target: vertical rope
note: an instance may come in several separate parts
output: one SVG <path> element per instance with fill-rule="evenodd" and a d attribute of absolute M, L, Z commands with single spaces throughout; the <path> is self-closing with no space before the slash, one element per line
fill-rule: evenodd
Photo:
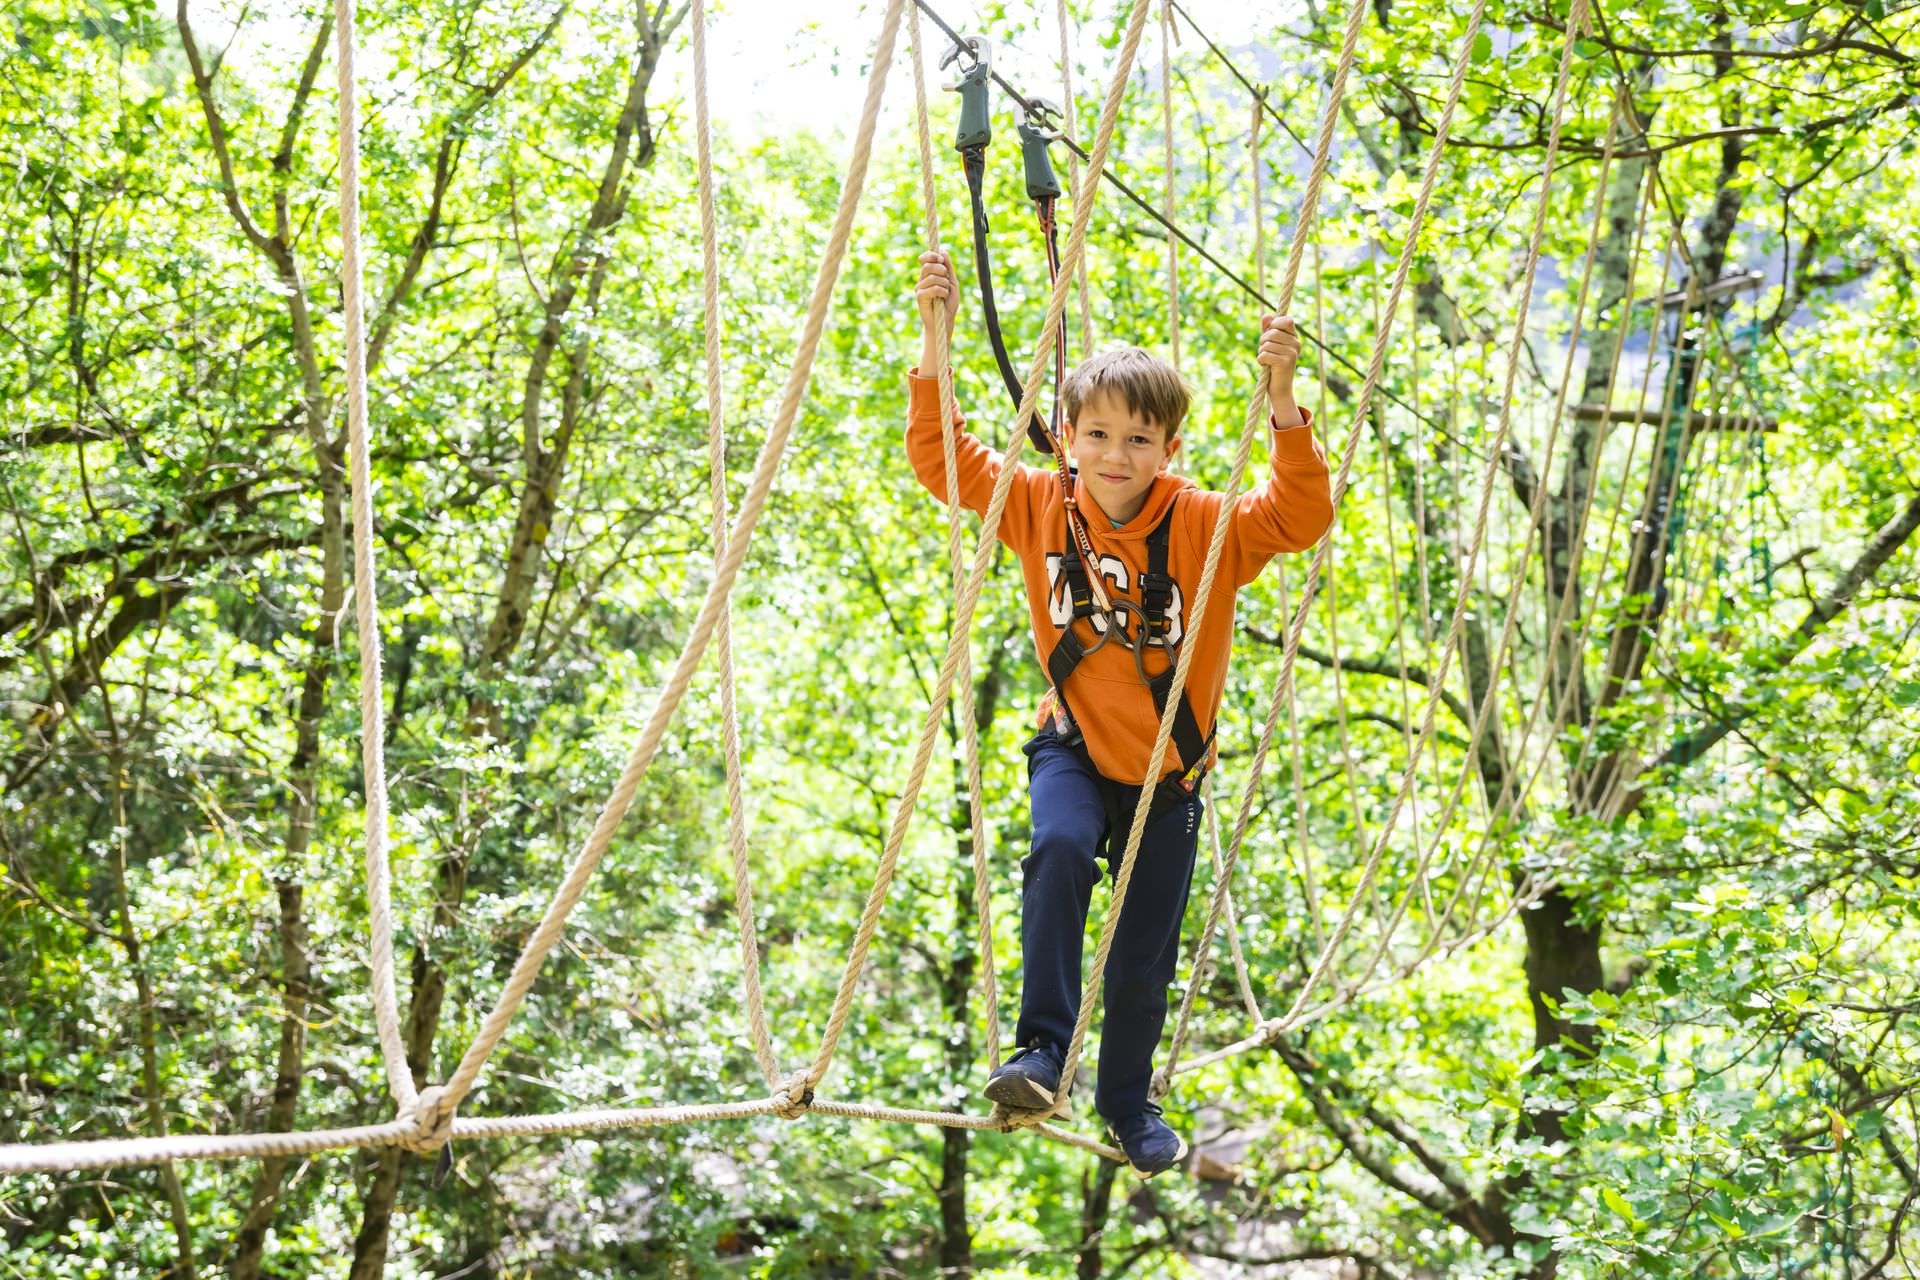
<path fill-rule="evenodd" d="M 1155 784 L 1160 778 L 1171 737 L 1171 729 L 1199 644 L 1182 645 L 1146 770 L 1108 908 L 1061 1077 L 1070 1082 L 1082 1052 L 1144 830 Z M 1283 314 L 1290 309 L 1305 247 L 1316 216 L 1321 190 L 1325 181 L 1340 103 L 1354 59 L 1359 33 L 1367 9 L 1366 0 L 1355 0 L 1350 14 L 1292 244 L 1277 304 Z M 1232 498 L 1241 488 L 1256 437 L 1262 433 L 1271 411 L 1267 399 L 1269 376 L 1263 365 L 1256 392 L 1248 404 L 1241 439 L 1226 488 L 1228 496 L 1216 515 L 1204 566 L 1188 616 L 1197 624 L 1204 618 L 1227 535 Z M 1228 884 L 1233 864 L 1229 857 L 1215 893 L 1214 922 L 1222 908 L 1219 890 Z"/>
<path fill-rule="evenodd" d="M 1059 276 L 1050 292 L 1046 314 L 1003 456 L 1003 465 L 986 508 L 965 591 L 957 603 L 949 644 L 915 747 L 906 780 L 821 1045 L 813 1065 L 787 1088 L 788 1098 L 806 1098 L 828 1071 L 867 959 L 880 912 L 889 891 L 935 737 L 995 547 L 996 533 L 1018 470 L 1017 461 L 1042 383 L 1042 373 L 1062 324 L 1071 273 L 1083 255 L 1092 209 L 1117 121 L 1120 104 L 1144 28 L 1149 0 L 1134 0 L 1114 76 L 1105 99 L 1088 164 L 1074 202 L 1074 215 Z"/>
<path fill-rule="evenodd" d="M 412 1107 L 417 1094 L 401 1033 L 393 959 L 388 787 L 385 771 L 380 627 L 377 608 L 369 445 L 362 264 L 360 237 L 354 15 L 354 0 L 335 0 L 338 83 L 339 207 L 354 566 L 355 621 L 360 665 L 361 752 L 365 801 L 364 842 L 371 939 L 369 961 L 374 1011 L 388 1090 L 400 1108 Z"/>
<path fill-rule="evenodd" d="M 1001 1060 L 1001 1039 L 991 911 L 991 883 L 985 827 L 979 736 L 969 643 L 962 645 L 955 677 L 962 734 L 976 917 L 976 944 L 982 976 L 990 1066 L 997 1069 Z M 951 296 L 938 311 L 934 338 L 940 392 L 949 558 L 953 591 L 956 599 L 965 588 L 966 574 L 954 433 L 955 403 L 945 315 L 957 306 L 957 298 Z M 939 252 L 940 239 L 918 6 L 908 5 L 925 239 L 929 250 Z"/>
<path fill-rule="evenodd" d="M 1175 224 L 1175 154 L 1173 138 L 1173 115 L 1171 85 L 1171 48 L 1175 39 L 1170 0 L 1163 0 L 1160 12 L 1163 149 L 1163 214 L 1169 226 Z M 1177 374 L 1181 367 L 1181 328 L 1178 239 L 1169 233 L 1166 238 L 1167 256 L 1168 305 L 1167 320 L 1171 362 Z"/>
<path fill-rule="evenodd" d="M 1414 755 L 1414 738 L 1402 597 L 1402 580 L 1398 560 L 1399 551 L 1395 534 L 1394 495 L 1397 477 L 1385 414 L 1376 413 L 1375 424 L 1379 438 L 1381 471 L 1381 514 L 1386 534 L 1389 599 L 1392 607 L 1391 620 L 1395 652 L 1403 746 L 1407 759 Z M 1411 837 L 1417 848 L 1422 842 L 1418 790 L 1409 799 Z M 1419 883 L 1428 920 L 1434 919 L 1428 879 L 1423 874 Z M 1410 541 L 1424 567 L 1425 543 L 1417 530 Z M 1376 328 L 1382 323 L 1377 289 L 1374 294 Z M 1415 394 L 1417 418 L 1417 373 Z M 1417 353 L 1417 340 L 1412 346 Z"/>
<path fill-rule="evenodd" d="M 723 391 L 718 290 L 719 270 L 709 111 L 705 0 L 692 0 L 691 20 L 697 160 L 703 271 L 704 354 L 708 419 L 709 492 L 714 559 L 717 570 L 726 550 L 728 519 L 725 464 Z M 742 982 L 755 1058 L 770 1088 L 778 1085 L 779 1073 L 766 1016 L 759 969 L 758 942 L 754 915 L 731 633 L 730 601 L 722 600 L 714 633 L 715 659 L 718 673 L 728 805 L 728 830 L 736 920 L 742 963 Z"/>
<path fill-rule="evenodd" d="M 1287 704 L 1295 835 L 1306 912 L 1315 940 L 1316 951 L 1325 944 L 1322 911 L 1312 859 L 1305 802 L 1304 766 L 1294 691 L 1289 685 Z M 1254 237 L 1253 260 L 1257 294 L 1266 295 L 1263 177 L 1264 171 L 1259 144 L 1265 118 L 1265 88 L 1256 92 L 1250 131 L 1252 170 Z M 1277 589 L 1283 616 L 1290 616 L 1292 606 L 1287 563 L 1284 557 L 1276 563 Z"/>
<path fill-rule="evenodd" d="M 610 845 L 708 644 L 748 549 L 751 534 L 765 506 L 804 396 L 864 186 L 880 105 L 900 21 L 903 0 L 889 0 L 866 87 L 866 97 L 843 189 L 801 334 L 800 344 L 773 422 L 727 542 L 727 553 L 712 579 L 688 641 L 660 693 L 618 783 L 595 822 L 594 828 L 516 963 L 506 985 L 434 1106 L 446 1114 L 467 1094 L 498 1043 Z"/>
<path fill-rule="evenodd" d="M 1073 88 L 1066 0 L 1056 0 L 1056 12 L 1059 40 L 1063 95 L 1062 131 L 1068 143 L 1077 142 L 1077 112 Z M 1076 279 L 1081 338 L 1081 356 L 1083 360 L 1092 354 L 1093 340 L 1087 263 L 1083 256 L 1077 266 Z M 1080 198 L 1079 163 L 1076 150 L 1069 146 L 1067 159 L 1069 192 L 1076 201 Z"/>
<path fill-rule="evenodd" d="M 1239 935 L 1239 921 L 1229 886 L 1225 896 L 1225 919 L 1237 983 L 1245 1010 L 1256 1025 L 1263 1021 L 1264 1017 L 1253 989 L 1249 970 Z M 1206 806 L 1210 858 L 1216 879 L 1220 878 L 1224 869 L 1217 811 L 1209 796 Z"/>

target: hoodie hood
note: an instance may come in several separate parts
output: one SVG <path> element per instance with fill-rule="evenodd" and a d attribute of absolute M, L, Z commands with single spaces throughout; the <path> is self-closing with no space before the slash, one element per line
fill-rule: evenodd
<path fill-rule="evenodd" d="M 1087 522 L 1089 534 L 1097 541 L 1142 542 L 1162 520 L 1178 496 L 1185 490 L 1197 488 L 1194 481 L 1185 476 L 1162 472 L 1157 474 L 1140 511 L 1124 526 L 1116 528 L 1076 473 L 1075 480 L 1076 500 L 1084 510 L 1098 517 Z"/>

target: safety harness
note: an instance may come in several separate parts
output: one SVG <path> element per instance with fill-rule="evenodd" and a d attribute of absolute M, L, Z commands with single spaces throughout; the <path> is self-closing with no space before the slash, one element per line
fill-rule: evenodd
<path fill-rule="evenodd" d="M 1139 579 L 1140 604 L 1119 596 L 1105 612 L 1075 600 L 1073 615 L 1048 657 L 1047 670 L 1056 706 L 1072 719 L 1065 695 L 1066 681 L 1088 657 L 1115 639 L 1133 652 L 1137 672 L 1149 691 L 1157 714 L 1164 717 L 1177 663 L 1178 644 L 1172 641 L 1174 580 L 1168 570 L 1170 533 L 1178 503 L 1178 495 L 1146 540 L 1148 567 Z M 1159 782 L 1154 804 L 1157 810 L 1193 795 L 1208 770 L 1215 730 L 1203 734 L 1188 691 L 1183 690 L 1172 724 L 1172 744 L 1178 752 L 1183 769 Z M 1073 568 L 1088 576 L 1070 539 L 1062 559 L 1063 579 L 1070 580 Z M 1098 637 L 1090 647 L 1082 641 L 1075 625 L 1081 618 L 1098 619 L 1102 625 L 1091 624 Z M 1149 648 L 1158 648 L 1167 656 L 1163 669 L 1149 674 L 1146 655 Z M 1124 615 L 1137 613 L 1138 623 L 1129 631 Z M 1056 722 L 1056 730 L 1071 736 L 1073 728 Z"/>
<path fill-rule="evenodd" d="M 1048 659 L 1057 733 L 1071 741 L 1080 740 L 1063 692 L 1068 678 L 1089 655 L 1115 640 L 1134 652 L 1136 669 L 1163 717 L 1174 674 L 1178 645 L 1172 642 L 1174 581 L 1168 570 L 1168 547 L 1175 502 L 1147 538 L 1148 567 L 1139 584 L 1140 603 L 1108 596 L 1096 571 L 1097 555 L 1078 506 L 1074 474 L 1062 437 L 1061 385 L 1066 375 L 1065 325 L 1054 335 L 1054 402 L 1046 419 L 1036 412 L 1027 423 L 1028 436 L 1039 452 L 1051 455 L 1062 498 L 1066 535 L 1061 570 L 1073 614 Z M 991 44 L 983 37 L 967 37 L 946 53 L 942 68 L 963 57 L 971 61 L 949 88 L 959 92 L 962 106 L 954 144 L 961 155 L 971 202 L 974 252 L 983 318 L 1003 383 L 1017 410 L 1025 392 L 1005 345 L 993 294 L 984 191 L 985 155 L 991 136 L 989 93 Z M 1033 202 L 1046 249 L 1050 284 L 1057 284 L 1060 270 L 1056 209 L 1062 189 L 1051 163 L 1049 144 L 1061 136 L 1050 120 L 1061 114 L 1054 105 L 1034 98 L 1019 126 L 1027 194 Z M 1189 698 L 1183 693 L 1173 721 L 1172 738 L 1184 769 L 1156 784 L 1153 814 L 1191 798 L 1206 772 L 1214 735 L 1202 735 Z M 1148 647 L 1159 647 L 1168 659 L 1162 672 L 1149 674 L 1145 655 Z M 1106 786 L 1110 834 L 1119 827 L 1117 788 Z M 1074 625 L 1087 618 L 1099 638 L 1090 646 L 1081 641 Z M 1137 614 L 1137 625 L 1129 628 L 1125 614 Z"/>

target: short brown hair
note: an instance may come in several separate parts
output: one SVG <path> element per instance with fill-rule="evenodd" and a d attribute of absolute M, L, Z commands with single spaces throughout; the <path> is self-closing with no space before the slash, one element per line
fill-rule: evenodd
<path fill-rule="evenodd" d="M 1141 348 L 1131 346 L 1105 351 L 1084 361 L 1069 374 L 1062 390 L 1066 420 L 1077 422 L 1082 407 L 1097 394 L 1116 394 L 1123 400 L 1129 411 L 1165 429 L 1168 441 L 1176 437 L 1189 408 L 1190 394 L 1181 376 L 1169 362 Z"/>

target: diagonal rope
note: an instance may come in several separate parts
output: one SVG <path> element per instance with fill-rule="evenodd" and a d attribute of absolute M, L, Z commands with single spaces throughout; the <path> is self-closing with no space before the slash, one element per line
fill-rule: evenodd
<path fill-rule="evenodd" d="M 1376 406 L 1373 422 L 1380 443 L 1379 456 L 1381 471 L 1381 514 L 1387 542 L 1388 595 L 1391 603 L 1390 627 L 1393 636 L 1400 709 L 1402 747 L 1407 757 L 1412 758 L 1414 732 L 1409 689 L 1406 633 L 1402 597 L 1403 588 L 1395 526 L 1393 499 L 1397 480 L 1393 451 L 1387 432 L 1385 414 Z M 1378 258 L 1375 241 L 1370 239 L 1368 249 L 1369 279 L 1374 285 L 1371 298 L 1376 329 L 1383 323 L 1378 288 Z M 1409 799 L 1410 836 L 1416 848 L 1422 844 L 1418 789 Z M 1428 921 L 1434 918 L 1429 878 L 1423 871 L 1417 881 Z M 1423 573 L 1426 544 L 1417 535 L 1409 540 L 1422 562 Z M 1417 373 L 1412 388 L 1417 403 Z M 1417 310 L 1415 327 L 1417 340 Z"/>
<path fill-rule="evenodd" d="M 1239 921 L 1229 885 L 1225 896 L 1225 920 L 1236 979 L 1244 1008 L 1256 1026 L 1265 1020 L 1253 988 L 1250 973 L 1239 935 Z M 1217 812 L 1209 794 L 1206 811 L 1210 860 L 1217 881 L 1224 870 Z M 1197 969 L 1193 982 L 1197 985 L 1203 977 Z"/>
<path fill-rule="evenodd" d="M 1317 949 L 1325 944 L 1322 911 L 1311 854 L 1305 800 L 1304 767 L 1294 690 L 1289 685 L 1287 705 L 1295 836 L 1303 896 Z M 1257 291 L 1264 296 L 1266 288 L 1263 182 L 1264 166 L 1261 159 L 1260 136 L 1265 118 L 1264 90 L 1256 93 L 1249 138 L 1254 229 L 1253 262 Z M 1292 609 L 1286 558 L 1282 557 L 1276 565 L 1277 589 L 1283 613 Z"/>
<path fill-rule="evenodd" d="M 1476 0 L 1460 49 L 1396 269 L 1382 323 L 1378 326 L 1370 365 L 1360 391 L 1332 491 L 1336 512 L 1347 488 L 1361 432 L 1367 420 L 1372 393 L 1383 372 L 1385 356 L 1437 178 L 1486 2 Z M 1265 758 L 1271 747 L 1281 705 L 1289 705 L 1300 644 L 1318 585 L 1331 554 L 1331 538 L 1322 538 L 1289 625 L 1279 673 L 1262 733 L 1249 768 L 1227 853 L 1222 884 L 1230 877 L 1245 839 Z M 1361 884 L 1331 937 L 1326 940 L 1294 1006 L 1296 1011 L 1327 970 L 1367 886 L 1398 811 L 1397 803 L 1375 840 Z M 1322 129 L 1321 144 L 1316 153 L 1316 169 L 1323 168 L 1339 103 L 1339 91 L 1365 9 L 1365 0 L 1357 0 L 1349 16 L 1348 33 Z M 1164 1089 L 1177 1070 L 1177 1058 L 1191 1021 L 1194 992 L 1186 993 L 1167 1064 L 1157 1079 Z M 1282 286 L 1282 297 L 1289 299 L 1307 238 L 1297 232 L 1289 259 L 1289 278 Z M 1200 943 L 1203 952 L 1211 947 L 1222 907 L 1216 898 Z M 1437 693 L 1432 696 L 1420 742 L 1432 734 Z M 1418 763 L 1418 754 L 1409 759 L 1400 790 L 1404 797 Z M 1464 595 L 1455 617 L 1451 644 L 1457 644 L 1464 617 Z M 1486 483 L 1490 494 L 1493 473 L 1490 467 Z M 1436 689 L 1444 679 L 1444 670 L 1436 678 Z M 1538 253 L 1538 231 L 1533 250 Z"/>
<path fill-rule="evenodd" d="M 803 1104 L 829 1068 L 854 999 L 912 815 L 941 718 L 993 554 L 998 527 L 1019 468 L 1017 462 L 1042 383 L 1042 374 L 1062 324 L 1072 275 L 1084 251 L 1093 204 L 1117 122 L 1120 105 L 1140 40 L 1149 0 L 1132 0 L 1132 11 L 1096 131 L 1094 143 L 1074 206 L 1074 216 L 1060 272 L 1051 290 L 1046 315 L 1003 456 L 1003 464 L 985 512 L 965 591 L 957 602 L 949 643 L 914 751 L 907 779 L 819 1051 L 813 1065 L 786 1088 L 785 1105 Z"/>
<path fill-rule="evenodd" d="M 718 284 L 720 276 L 711 146 L 705 0 L 692 0 L 691 33 L 703 276 L 704 351 L 708 421 L 709 490 L 716 571 L 726 551 L 728 518 Z M 728 806 L 728 832 L 736 919 L 742 963 L 742 981 L 754 1054 L 769 1088 L 778 1086 L 779 1074 L 762 994 L 752 889 L 731 632 L 730 599 L 722 599 L 714 634 L 715 660 L 718 674 Z"/>
<path fill-rule="evenodd" d="M 1071 1082 L 1085 1042 L 1144 831 L 1155 785 L 1160 777 L 1170 741 L 1172 727 L 1199 644 L 1183 644 L 1151 751 L 1112 893 L 1112 903 L 1105 914 L 1091 973 L 1083 993 L 1061 1078 Z M 1339 106 L 1355 57 L 1359 33 L 1367 9 L 1366 0 L 1354 0 L 1341 52 L 1334 74 L 1313 165 L 1308 178 L 1279 296 L 1279 312 L 1289 311 L 1328 168 Z M 1257 388 L 1248 405 L 1240 443 L 1221 504 L 1215 518 L 1204 566 L 1188 615 L 1196 628 L 1204 619 L 1228 532 L 1232 503 L 1243 482 L 1256 436 L 1261 434 L 1271 416 L 1267 398 L 1271 372 L 1262 365 Z M 1230 856 L 1217 883 L 1215 900 L 1229 883 L 1233 864 Z"/>
<path fill-rule="evenodd" d="M 1497 460 L 1510 430 L 1514 387 L 1539 258 L 1559 148 L 1576 37 L 1586 24 L 1587 0 L 1574 0 L 1555 87 L 1552 124 L 1522 282 L 1513 336 L 1510 343 L 1501 407 L 1490 453 Z M 1466 614 L 1474 592 L 1474 576 L 1485 537 L 1498 466 L 1491 462 L 1483 474 L 1475 525 L 1448 632 L 1428 696 L 1416 750 L 1425 750 L 1435 727 L 1441 691 L 1451 660 L 1461 644 Z M 1297 1015 L 1328 975 L 1353 919 L 1357 895 L 1279 1026 Z M 1417 757 L 1409 762 L 1382 828 L 1375 838 L 1362 873 L 1362 888 L 1374 877 L 1388 840 L 1413 786 L 1419 761 Z M 1489 681 L 1489 696 L 1483 703 L 1467 751 L 1469 763 L 1487 724 L 1497 684 Z M 1410 263 L 1410 253 L 1403 251 L 1387 310 L 1390 317 L 1396 314 Z M 1372 371 L 1376 376 L 1384 361 L 1386 333 L 1376 339 Z M 1294 651 L 1304 619 L 1297 616 L 1288 638 Z M 1374 379 L 1370 378 L 1356 416 L 1355 434 L 1364 418 L 1366 392 Z M 1228 852 L 1229 863 L 1235 857 L 1244 831 L 1242 826 Z M 1478 22 L 1484 3 L 1477 4 L 1470 25 Z M 1436 148 L 1424 192 L 1439 158 Z M 1343 459 L 1343 480 L 1352 456 L 1350 450 Z M 1282 678 L 1291 676 L 1291 668 L 1283 661 Z M 1445 819 L 1440 819 L 1435 829 L 1444 829 Z"/>
<path fill-rule="evenodd" d="M 399 1108 L 411 1107 L 417 1095 L 402 1036 L 398 1009 L 393 953 L 388 789 L 385 769 L 380 627 L 377 609 L 370 466 L 361 243 L 360 239 L 354 15 L 354 0 L 334 0 L 338 72 L 339 211 L 342 248 L 342 287 L 354 553 L 355 622 L 360 666 L 361 750 L 365 801 L 364 842 L 371 939 L 369 961 L 374 1011 L 388 1089 Z"/>
<path fill-rule="evenodd" d="M 1062 131 L 1067 145 L 1068 192 L 1075 199 L 1079 198 L 1079 149 L 1077 143 L 1077 109 L 1074 95 L 1066 0 L 1056 0 L 1056 16 L 1059 40 L 1062 81 Z M 1093 335 L 1087 262 L 1083 256 L 1076 273 L 1082 360 L 1093 353 Z"/>
<path fill-rule="evenodd" d="M 516 963 L 506 985 L 435 1105 L 449 1113 L 471 1088 L 525 996 L 616 833 L 712 635 L 747 552 L 752 531 L 764 509 L 802 402 L 861 198 L 881 102 L 902 13 L 903 0 L 889 0 L 866 85 L 866 96 L 846 179 L 817 278 L 798 350 L 777 412 L 727 542 L 726 555 L 717 568 L 686 645 L 659 696 L 615 790 L 602 809 L 591 834 Z"/>
<path fill-rule="evenodd" d="M 1505 601 L 1503 630 L 1493 660 L 1496 673 L 1504 655 L 1511 653 L 1519 615 L 1519 598 L 1526 585 L 1535 533 L 1542 530 L 1549 485 L 1551 461 L 1564 411 L 1590 293 L 1607 202 L 1606 186 L 1613 159 L 1619 116 L 1619 99 L 1616 95 L 1604 143 L 1602 159 L 1595 182 L 1597 195 L 1584 254 L 1582 277 L 1572 315 L 1567 354 L 1553 411 L 1540 474 L 1528 513 L 1526 536 L 1520 543 L 1519 560 Z M 1469 758 L 1435 823 L 1435 844 L 1439 843 L 1463 793 L 1473 756 L 1498 694 L 1498 680 L 1490 678 L 1469 748 Z M 1493 832 L 1501 825 L 1515 771 L 1507 770 L 1503 778 L 1502 789 L 1492 805 L 1477 848 L 1461 881 L 1463 888 L 1474 879 L 1481 861 L 1498 854 L 1492 843 Z M 1390 947 L 1393 933 L 1408 908 L 1413 890 L 1409 888 L 1402 898 L 1360 980 L 1367 981 Z M 1542 672 L 1540 689 L 1527 722 L 1529 733 L 1552 674 L 1550 660 Z M 1583 529 L 1594 498 L 1590 488 L 1581 521 Z M 1422 877 L 1431 857 L 1431 849 L 1419 860 Z M 1553 622 L 1556 626 L 1564 621 L 1564 601 Z"/>
<path fill-rule="evenodd" d="M 956 676 L 958 711 L 963 744 L 969 843 L 974 881 L 977 947 L 982 978 L 990 1066 L 997 1069 L 1001 1060 L 1001 1034 L 991 908 L 991 883 L 984 817 L 983 785 L 979 753 L 979 730 L 971 665 L 971 638 L 961 649 Z M 954 422 L 956 413 L 945 316 L 958 302 L 951 297 L 936 310 L 935 348 L 940 392 L 949 561 L 955 598 L 963 591 L 966 579 Z M 926 246 L 933 252 L 941 251 L 918 7 L 908 8 Z"/>

